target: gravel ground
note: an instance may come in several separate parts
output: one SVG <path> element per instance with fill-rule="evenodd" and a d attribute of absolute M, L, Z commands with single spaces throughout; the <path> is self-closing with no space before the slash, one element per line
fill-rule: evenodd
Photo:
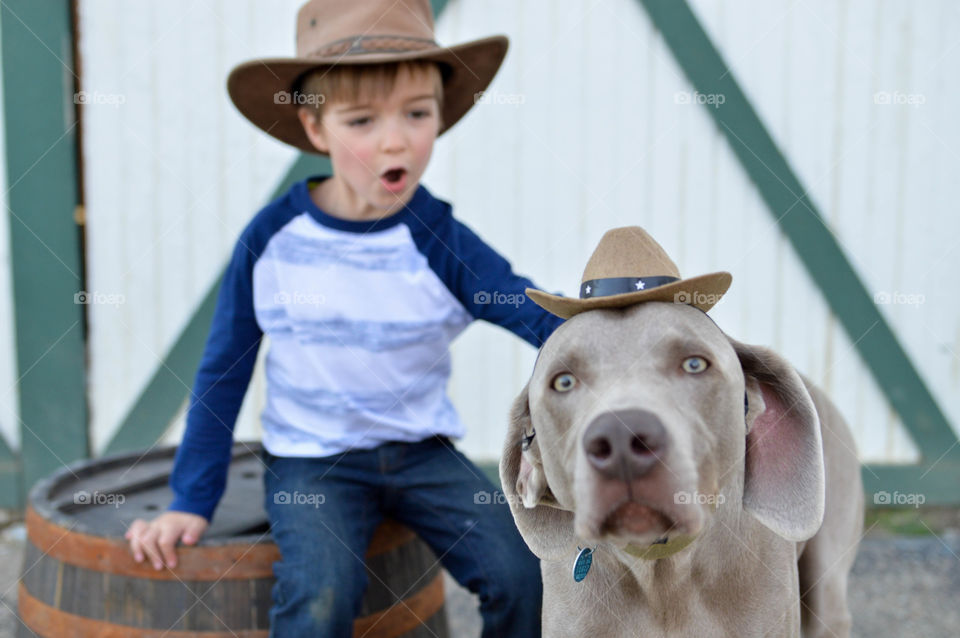
<path fill-rule="evenodd" d="M 897 637 L 952 638 L 960 634 L 960 535 L 950 531 L 941 536 L 868 538 L 861 543 L 853 570 L 849 591 L 855 634 L 858 638 L 879 637 Z"/>
<path fill-rule="evenodd" d="M 850 584 L 851 607 L 854 618 L 854 635 L 858 638 L 900 638 L 904 636 L 921 636 L 925 638 L 953 638 L 960 632 L 960 532 L 951 524 L 935 535 L 905 538 L 876 528 L 861 544 Z M 0 511 L 0 525 L 6 525 L 0 536 L 0 638 L 15 636 L 16 586 L 22 566 L 22 551 L 25 539 L 23 526 Z M 476 598 L 447 576 L 447 610 L 450 620 L 451 636 L 458 638 L 474 638 L 479 636 L 481 627 Z"/>

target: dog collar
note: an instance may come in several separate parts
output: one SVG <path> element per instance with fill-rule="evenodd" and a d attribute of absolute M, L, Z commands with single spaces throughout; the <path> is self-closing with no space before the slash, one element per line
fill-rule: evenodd
<path fill-rule="evenodd" d="M 649 546 L 644 547 L 628 544 L 623 550 L 635 557 L 647 560 L 655 560 L 668 557 L 686 548 L 693 540 L 692 536 L 681 535 L 668 538 L 666 537 L 659 539 Z"/>
<path fill-rule="evenodd" d="M 680 535 L 672 538 L 664 537 L 655 541 L 651 544 L 644 547 L 628 544 L 623 550 L 631 555 L 646 560 L 655 560 L 668 557 L 682 550 L 692 543 L 693 536 Z M 598 546 L 582 548 L 578 545 L 578 552 L 572 567 L 572 574 L 574 582 L 582 582 L 586 577 L 592 565 L 593 555 Z"/>

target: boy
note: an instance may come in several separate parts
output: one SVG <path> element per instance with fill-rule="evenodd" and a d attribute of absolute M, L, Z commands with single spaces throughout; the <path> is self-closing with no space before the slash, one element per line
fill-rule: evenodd
<path fill-rule="evenodd" d="M 475 317 L 498 323 L 538 347 L 561 321 L 535 306 L 488 303 L 492 292 L 523 294 L 530 281 L 513 274 L 507 262 L 451 216 L 450 207 L 419 186 L 436 138 L 472 107 L 474 95 L 488 86 L 506 51 L 506 39 L 500 36 L 444 49 L 434 43 L 429 0 L 311 0 L 298 12 L 298 59 L 254 61 L 236 67 L 227 82 L 231 97 L 242 113 L 270 134 L 301 149 L 330 155 L 333 176 L 304 180 L 259 213 L 241 235 L 226 272 L 171 479 L 175 497 L 169 511 L 150 522 L 136 521 L 127 534 L 136 561 L 149 558 L 156 569 L 176 566 L 175 543 L 194 544 L 202 536 L 224 489 L 234 424 L 263 334 L 271 336 L 266 363 L 267 403 L 262 415 L 267 514 L 283 560 L 276 564 L 270 636 L 350 636 L 366 584 L 363 556 L 374 529 L 386 515 L 417 531 L 458 581 L 480 595 L 485 636 L 539 636 L 541 587 L 538 563 L 521 540 L 506 505 L 478 503 L 477 493 L 494 489 L 479 470 L 452 446 L 448 437 L 461 437 L 464 429 L 446 395 L 450 342 Z M 324 494 L 322 506 L 296 506 L 276 497 L 279 493 Z"/>

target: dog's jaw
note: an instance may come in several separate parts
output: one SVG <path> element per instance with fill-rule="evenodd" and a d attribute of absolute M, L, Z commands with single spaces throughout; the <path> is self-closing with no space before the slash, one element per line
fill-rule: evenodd
<path fill-rule="evenodd" d="M 574 529 L 577 537 L 591 543 L 607 542 L 622 547 L 629 545 L 644 547 L 651 545 L 664 538 L 679 536 L 694 538 L 703 528 L 705 517 L 701 506 L 695 503 L 677 504 L 673 496 L 681 490 L 673 489 L 674 482 L 662 475 L 628 482 L 598 478 L 578 483 L 584 488 L 577 490 Z"/>

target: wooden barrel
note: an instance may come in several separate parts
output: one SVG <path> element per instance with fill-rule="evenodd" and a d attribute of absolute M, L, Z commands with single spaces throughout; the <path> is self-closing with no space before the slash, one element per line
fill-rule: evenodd
<path fill-rule="evenodd" d="M 173 498 L 168 483 L 175 447 L 75 464 L 42 481 L 31 490 L 26 518 L 27 544 L 18 596 L 20 620 L 18 638 L 146 638 L 267 638 L 269 629 L 273 562 L 281 557 L 272 541 L 263 504 L 262 465 L 259 442 L 235 444 L 226 491 L 210 528 L 197 546 L 178 548 L 178 567 L 155 571 L 148 562 L 135 563 L 122 536 L 134 518 L 151 518 L 162 512 Z M 443 574 L 431 550 L 410 530 L 389 519 L 377 529 L 366 556 L 370 582 L 363 604 L 362 616 L 355 621 L 354 635 L 368 638 L 449 636 L 444 609 Z"/>

